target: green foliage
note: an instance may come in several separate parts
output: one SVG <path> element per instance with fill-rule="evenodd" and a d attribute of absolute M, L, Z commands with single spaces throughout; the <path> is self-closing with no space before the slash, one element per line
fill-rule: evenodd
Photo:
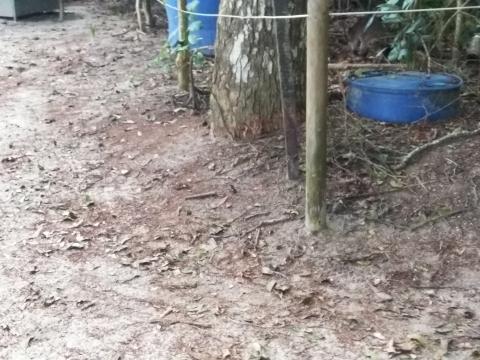
<path fill-rule="evenodd" d="M 447 49 L 452 42 L 455 23 L 455 11 L 443 12 L 433 12 L 384 14 L 381 20 L 396 34 L 391 44 L 391 49 L 389 56 L 389 61 L 398 61 L 412 64 L 415 62 L 415 58 L 419 51 L 428 51 L 428 53 L 435 51 L 440 55 Z M 382 11 L 402 10 L 447 7 L 454 5 L 451 0 L 384 0 L 377 8 Z M 462 45 L 465 47 L 474 30 L 480 23 L 473 13 L 469 13 L 469 16 L 465 17 L 464 28 L 462 35 Z"/>
<path fill-rule="evenodd" d="M 202 21 L 197 19 L 193 16 L 189 14 L 188 19 L 188 39 L 186 45 L 178 42 L 172 47 L 167 41 L 160 51 L 157 57 L 153 60 L 153 64 L 166 71 L 172 68 L 175 64 L 175 56 L 180 52 L 188 50 L 191 52 L 192 59 L 195 66 L 203 66 L 205 63 L 204 55 L 199 51 L 195 49 L 191 49 L 202 39 L 195 33 L 201 29 L 202 25 Z M 195 1 L 188 2 L 186 10 L 194 13 L 198 8 L 199 4 L 199 0 L 193 0 Z M 178 29 L 177 31 L 170 36 L 178 34 Z"/>
<path fill-rule="evenodd" d="M 165 45 L 160 48 L 158 55 L 154 58 L 152 62 L 154 66 L 159 67 L 162 71 L 166 72 L 170 70 L 174 64 L 174 56 L 175 52 L 172 49 L 167 42 Z"/>

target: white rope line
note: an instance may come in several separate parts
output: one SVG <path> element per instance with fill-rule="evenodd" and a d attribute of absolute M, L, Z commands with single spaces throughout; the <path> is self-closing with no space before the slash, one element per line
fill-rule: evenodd
<path fill-rule="evenodd" d="M 251 16 L 233 15 L 221 14 L 201 13 L 193 12 L 185 10 L 181 10 L 174 6 L 168 4 L 162 0 L 155 0 L 159 3 L 163 5 L 168 8 L 187 14 L 202 17 L 218 17 L 222 18 L 245 19 L 243 20 L 252 19 L 298 19 L 307 18 L 308 16 L 307 14 L 295 15 L 271 16 L 266 15 L 258 16 Z"/>
<path fill-rule="evenodd" d="M 476 5 L 474 6 L 450 7 L 436 8 L 395 10 L 375 11 L 340 12 L 336 12 L 330 13 L 330 17 L 362 16 L 369 15 L 403 14 L 408 13 L 440 12 L 447 11 L 452 11 L 473 10 L 480 9 L 480 5 Z M 301 19 L 308 18 L 309 14 L 287 15 L 272 16 L 266 15 L 238 15 L 222 14 L 200 13 L 191 11 L 183 10 L 168 4 L 163 0 L 155 0 L 159 3 L 168 8 L 190 15 L 202 17 L 214 17 L 238 19 L 248 20 L 253 19 L 253 20 L 258 19 Z"/>

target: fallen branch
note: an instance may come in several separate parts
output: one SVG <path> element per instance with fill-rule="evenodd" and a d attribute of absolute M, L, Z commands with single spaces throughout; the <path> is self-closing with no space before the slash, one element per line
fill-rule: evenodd
<path fill-rule="evenodd" d="M 254 227 L 246 231 L 243 235 L 246 235 L 251 233 L 262 227 L 271 226 L 282 223 L 295 220 L 295 218 L 289 217 L 285 217 L 281 218 L 275 219 L 264 220 Z"/>
<path fill-rule="evenodd" d="M 106 64 L 95 64 L 89 61 L 85 60 L 83 60 L 84 63 L 89 66 L 95 68 L 101 68 L 106 66 L 108 64 L 104 63 Z"/>
<path fill-rule="evenodd" d="M 342 259 L 340 260 L 344 263 L 354 263 L 352 264 L 364 262 L 378 260 L 376 259 L 381 259 L 388 260 L 388 256 L 385 253 L 381 252 L 377 252 L 366 255 L 347 258 Z"/>
<path fill-rule="evenodd" d="M 215 192 L 208 192 L 206 193 L 202 193 L 189 196 L 185 197 L 185 200 L 196 200 L 208 198 L 213 197 L 217 197 L 217 193 Z"/>
<path fill-rule="evenodd" d="M 460 209 L 458 210 L 454 210 L 440 215 L 434 216 L 423 221 L 415 225 L 411 226 L 409 230 L 412 231 L 418 230 L 420 228 L 429 224 L 432 224 L 444 219 L 463 213 L 467 211 L 467 209 Z"/>
<path fill-rule="evenodd" d="M 252 214 L 245 217 L 245 221 L 251 220 L 252 219 L 256 217 L 265 216 L 270 214 L 270 212 L 268 211 L 264 212 L 261 212 Z"/>
<path fill-rule="evenodd" d="M 450 144 L 456 141 L 480 135 L 480 128 L 473 131 L 466 131 L 458 129 L 447 135 L 433 141 L 420 146 L 416 148 L 402 158 L 399 164 L 393 167 L 394 170 L 400 170 L 404 169 L 408 166 L 423 153 L 428 150 L 444 145 Z"/>
<path fill-rule="evenodd" d="M 151 324 L 158 324 L 165 327 L 179 324 L 182 325 L 187 325 L 203 329 L 210 329 L 213 327 L 209 324 L 206 324 L 193 322 L 187 321 L 174 321 L 167 323 L 162 323 L 157 319 L 155 319 L 150 321 Z"/>

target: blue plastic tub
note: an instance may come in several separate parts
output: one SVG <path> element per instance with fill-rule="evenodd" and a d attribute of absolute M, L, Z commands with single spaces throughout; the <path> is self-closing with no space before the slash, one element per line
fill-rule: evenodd
<path fill-rule="evenodd" d="M 386 73 L 372 70 L 358 77 L 350 77 L 347 82 L 347 109 L 363 117 L 387 123 L 412 123 L 422 121 L 432 121 L 445 120 L 457 116 L 460 109 L 460 97 L 463 81 L 457 76 L 446 74 L 429 74 L 417 72 Z"/>
<path fill-rule="evenodd" d="M 216 37 L 217 17 L 192 16 L 193 20 L 199 20 L 202 24 L 199 30 L 194 33 L 199 39 L 198 43 L 194 44 L 194 48 L 198 49 L 203 53 L 207 55 L 214 55 L 214 46 Z M 168 21 L 169 41 L 170 45 L 175 46 L 178 41 L 178 11 L 167 6 L 166 5 L 166 10 Z M 194 11 L 199 13 L 214 14 L 218 14 L 219 10 L 220 0 L 200 0 Z M 166 0 L 167 4 L 176 8 L 177 6 L 177 0 Z M 187 4 L 193 2 L 192 0 L 188 0 Z"/>

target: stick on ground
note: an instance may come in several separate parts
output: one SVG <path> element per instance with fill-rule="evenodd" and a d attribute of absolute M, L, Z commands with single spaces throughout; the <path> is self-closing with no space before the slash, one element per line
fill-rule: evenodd
<path fill-rule="evenodd" d="M 217 195 L 217 193 L 215 192 L 208 192 L 206 193 L 202 193 L 189 196 L 185 197 L 185 200 L 196 200 L 208 198 L 212 197 L 216 197 Z"/>
<path fill-rule="evenodd" d="M 469 138 L 475 136 L 480 135 L 480 128 L 473 131 L 466 131 L 458 129 L 447 135 L 431 142 L 420 146 L 416 148 L 406 155 L 401 159 L 400 163 L 393 168 L 395 170 L 400 170 L 404 169 L 408 166 L 415 160 L 419 158 L 424 152 L 428 151 L 440 146 L 450 144 L 456 141 Z"/>

